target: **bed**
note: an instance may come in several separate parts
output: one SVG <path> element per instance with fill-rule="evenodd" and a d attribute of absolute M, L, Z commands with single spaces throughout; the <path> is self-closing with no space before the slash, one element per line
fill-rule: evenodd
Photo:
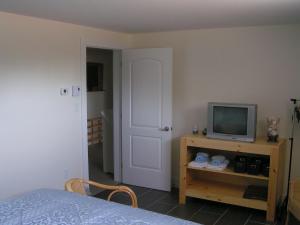
<path fill-rule="evenodd" d="M 141 209 L 115 203 L 92 197 L 84 196 L 74 193 L 59 190 L 47 189 L 40 189 L 4 200 L 0 201 L 0 224 L 3 225 L 99 225 L 97 224 L 106 225 L 146 225 L 150 224 L 165 225 L 195 225 L 195 223 L 164 215 L 159 214 Z"/>

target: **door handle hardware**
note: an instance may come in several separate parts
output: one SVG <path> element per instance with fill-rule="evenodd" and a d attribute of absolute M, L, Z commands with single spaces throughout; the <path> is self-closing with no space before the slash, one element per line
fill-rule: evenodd
<path fill-rule="evenodd" d="M 158 130 L 167 132 L 171 129 L 167 126 L 163 127 L 165 128 L 161 128 Z"/>

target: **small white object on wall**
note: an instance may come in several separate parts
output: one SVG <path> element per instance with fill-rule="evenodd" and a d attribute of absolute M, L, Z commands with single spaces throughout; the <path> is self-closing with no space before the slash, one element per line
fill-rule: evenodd
<path fill-rule="evenodd" d="M 72 95 L 73 97 L 77 97 L 80 96 L 80 92 L 81 90 L 80 86 L 72 86 Z"/>
<path fill-rule="evenodd" d="M 67 96 L 69 92 L 68 88 L 61 88 L 60 91 L 60 95 L 63 96 Z"/>

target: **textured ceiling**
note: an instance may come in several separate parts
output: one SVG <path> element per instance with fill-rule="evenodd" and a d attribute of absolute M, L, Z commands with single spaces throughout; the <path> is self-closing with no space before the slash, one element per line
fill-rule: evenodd
<path fill-rule="evenodd" d="M 19 14 L 49 19 L 67 22 L 118 31 L 127 32 L 145 32 L 175 30 L 190 29 L 244 26 L 283 24 L 289 24 L 300 23 L 300 0 L 0 0 L 0 11 L 4 11 Z"/>

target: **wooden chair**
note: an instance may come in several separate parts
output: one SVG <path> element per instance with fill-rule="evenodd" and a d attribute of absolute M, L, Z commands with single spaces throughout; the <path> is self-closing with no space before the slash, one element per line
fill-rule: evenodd
<path fill-rule="evenodd" d="M 288 205 L 288 209 L 286 223 L 287 225 L 289 222 L 289 216 L 290 212 L 299 222 L 300 220 L 300 179 L 295 179 L 297 180 L 291 181 L 290 185 L 289 200 Z"/>
<path fill-rule="evenodd" d="M 107 185 L 98 183 L 93 181 L 80 179 L 78 178 L 74 178 L 69 180 L 65 183 L 65 190 L 71 192 L 75 192 L 83 195 L 87 195 L 86 191 L 85 190 L 84 185 L 90 185 L 103 189 L 112 190 L 107 199 L 109 201 L 110 201 L 112 196 L 117 193 L 122 192 L 127 193 L 130 197 L 131 201 L 131 205 L 134 209 L 138 207 L 137 198 L 134 192 L 128 187 L 120 185 Z"/>

